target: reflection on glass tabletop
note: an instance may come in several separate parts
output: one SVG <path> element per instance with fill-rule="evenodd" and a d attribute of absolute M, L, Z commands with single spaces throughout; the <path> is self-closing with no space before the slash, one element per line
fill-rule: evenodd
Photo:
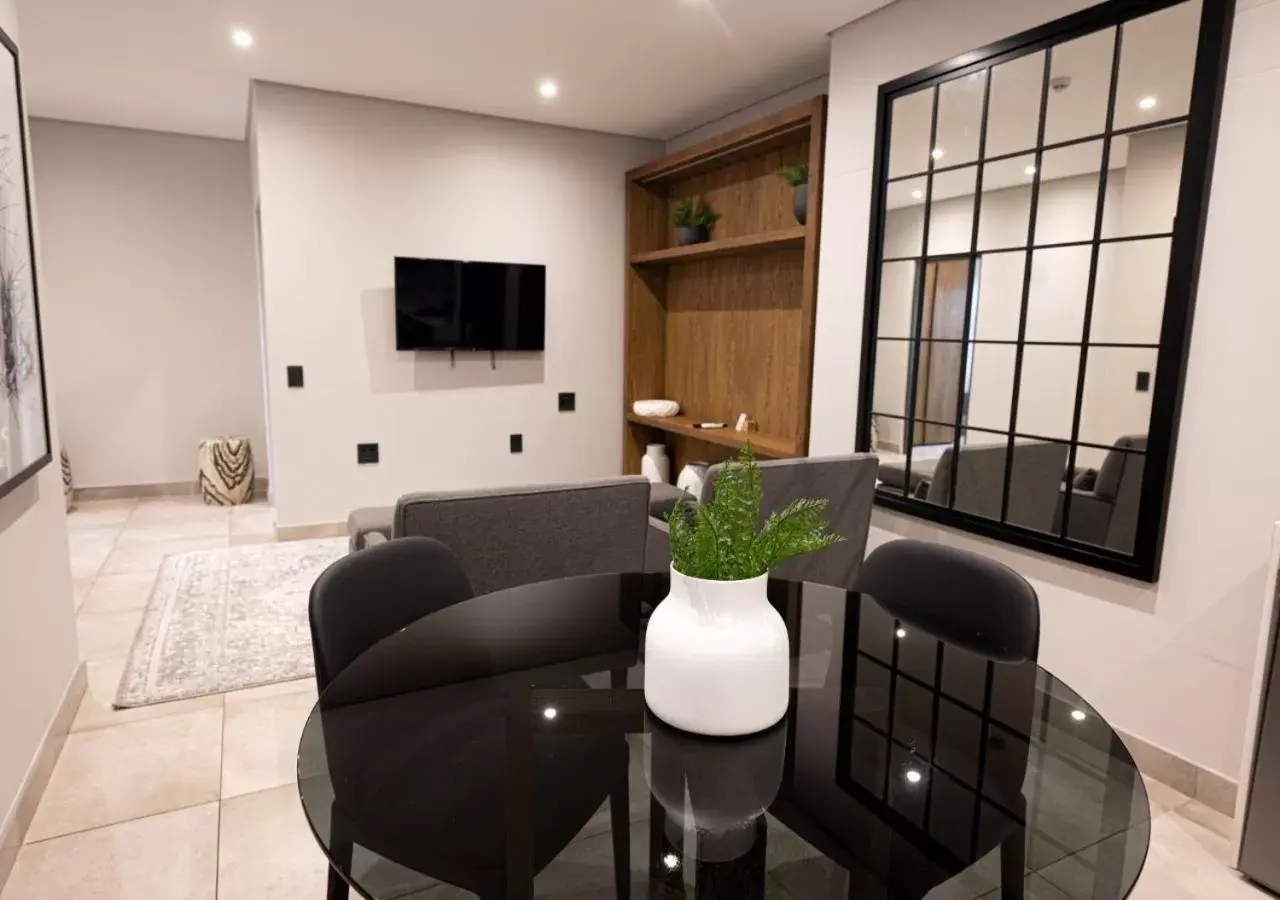
<path fill-rule="evenodd" d="M 645 617 L 667 592 L 667 575 L 610 575 L 565 579 L 485 595 L 430 615 L 374 646 L 333 679 L 306 723 L 299 751 L 299 788 L 308 821 L 331 862 L 361 894 L 373 898 L 783 898 L 1124 898 L 1144 864 L 1149 841 L 1149 807 L 1142 778 L 1116 733 L 1084 700 L 1033 662 L 996 663 L 893 617 L 870 597 L 822 586 L 770 581 L 770 599 L 789 625 L 794 659 L 792 700 L 786 718 L 768 732 L 737 740 L 701 738 L 666 727 L 645 710 L 641 653 Z"/>

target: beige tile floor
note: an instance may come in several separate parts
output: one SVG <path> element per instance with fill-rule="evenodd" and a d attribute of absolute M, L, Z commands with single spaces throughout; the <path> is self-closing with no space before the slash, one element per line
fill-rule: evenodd
<path fill-rule="evenodd" d="M 70 537 L 82 655 L 88 664 L 89 688 L 1 900 L 134 900 L 316 900 L 324 896 L 325 863 L 303 819 L 294 783 L 297 739 L 316 692 L 308 680 L 126 711 L 112 711 L 110 703 L 162 558 L 169 553 L 275 540 L 273 510 L 261 505 L 225 509 L 205 508 L 194 497 L 148 501 L 108 501 L 84 504 L 70 516 Z M 1165 786 L 1149 784 L 1155 819 L 1149 859 L 1133 896 L 1139 900 L 1244 900 L 1269 896 L 1245 883 L 1228 867 L 1230 820 Z"/>

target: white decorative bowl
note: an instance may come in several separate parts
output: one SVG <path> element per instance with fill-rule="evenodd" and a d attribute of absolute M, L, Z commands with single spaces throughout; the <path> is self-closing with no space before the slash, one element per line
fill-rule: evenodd
<path fill-rule="evenodd" d="M 676 401 L 661 399 L 634 401 L 632 410 L 638 415 L 650 417 L 669 417 L 677 415 L 680 409 L 679 405 Z"/>

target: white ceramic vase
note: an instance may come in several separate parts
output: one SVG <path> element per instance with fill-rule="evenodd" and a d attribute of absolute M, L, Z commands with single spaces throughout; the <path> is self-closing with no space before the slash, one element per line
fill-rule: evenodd
<path fill-rule="evenodd" d="M 664 484 L 669 483 L 670 475 L 670 462 L 666 454 L 665 444 L 660 443 L 652 443 L 647 445 L 645 454 L 641 460 L 641 473 L 653 484 Z"/>
<path fill-rule="evenodd" d="M 786 624 L 767 600 L 767 575 L 740 581 L 717 581 L 688 577 L 671 568 L 669 595 L 657 606 L 649 620 L 645 641 L 644 688 L 647 706 L 659 719 L 683 731 L 712 736 L 735 736 L 759 732 L 777 723 L 786 713 L 789 700 L 790 663 Z"/>

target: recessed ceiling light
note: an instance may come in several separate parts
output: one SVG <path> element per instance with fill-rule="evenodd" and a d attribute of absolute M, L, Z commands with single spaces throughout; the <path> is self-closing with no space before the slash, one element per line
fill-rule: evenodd
<path fill-rule="evenodd" d="M 902 639 L 906 638 L 907 634 L 906 629 L 902 628 L 898 628 L 895 633 L 898 639 Z"/>
<path fill-rule="evenodd" d="M 252 47 L 254 43 L 254 38 L 252 34 L 248 29 L 242 28 L 236 28 L 231 31 L 231 39 L 234 45 L 240 48 L 245 49 Z"/>
<path fill-rule="evenodd" d="M 1084 722 L 1087 718 L 1087 714 L 1081 710 L 1073 710 L 1070 715 L 1073 720 L 1077 722 Z"/>
<path fill-rule="evenodd" d="M 945 154 L 945 150 L 939 147 L 935 147 L 932 151 L 931 155 L 934 160 L 941 159 Z"/>
<path fill-rule="evenodd" d="M 538 90 L 539 94 L 543 99 L 548 100 L 554 99 L 558 96 L 559 90 L 557 83 L 551 79 L 544 79 L 538 83 Z"/>
<path fill-rule="evenodd" d="M 1024 174 L 1031 176 L 1035 175 L 1037 170 L 1034 165 L 1028 165 L 1024 170 Z"/>
<path fill-rule="evenodd" d="M 558 710 L 554 707 L 547 707 L 543 709 L 542 713 L 545 719 L 550 720 L 554 720 L 558 714 Z"/>
<path fill-rule="evenodd" d="M 923 191 L 918 189 L 912 191 L 911 195 L 913 199 L 919 199 L 923 198 Z"/>
<path fill-rule="evenodd" d="M 921 772 L 915 769 L 908 769 L 905 773 L 905 779 L 908 783 L 913 785 L 918 784 L 923 780 L 923 776 Z"/>
<path fill-rule="evenodd" d="M 1152 95 L 1145 95 L 1138 102 L 1139 109 L 1150 110 L 1156 107 L 1158 102 L 1156 97 Z"/>

